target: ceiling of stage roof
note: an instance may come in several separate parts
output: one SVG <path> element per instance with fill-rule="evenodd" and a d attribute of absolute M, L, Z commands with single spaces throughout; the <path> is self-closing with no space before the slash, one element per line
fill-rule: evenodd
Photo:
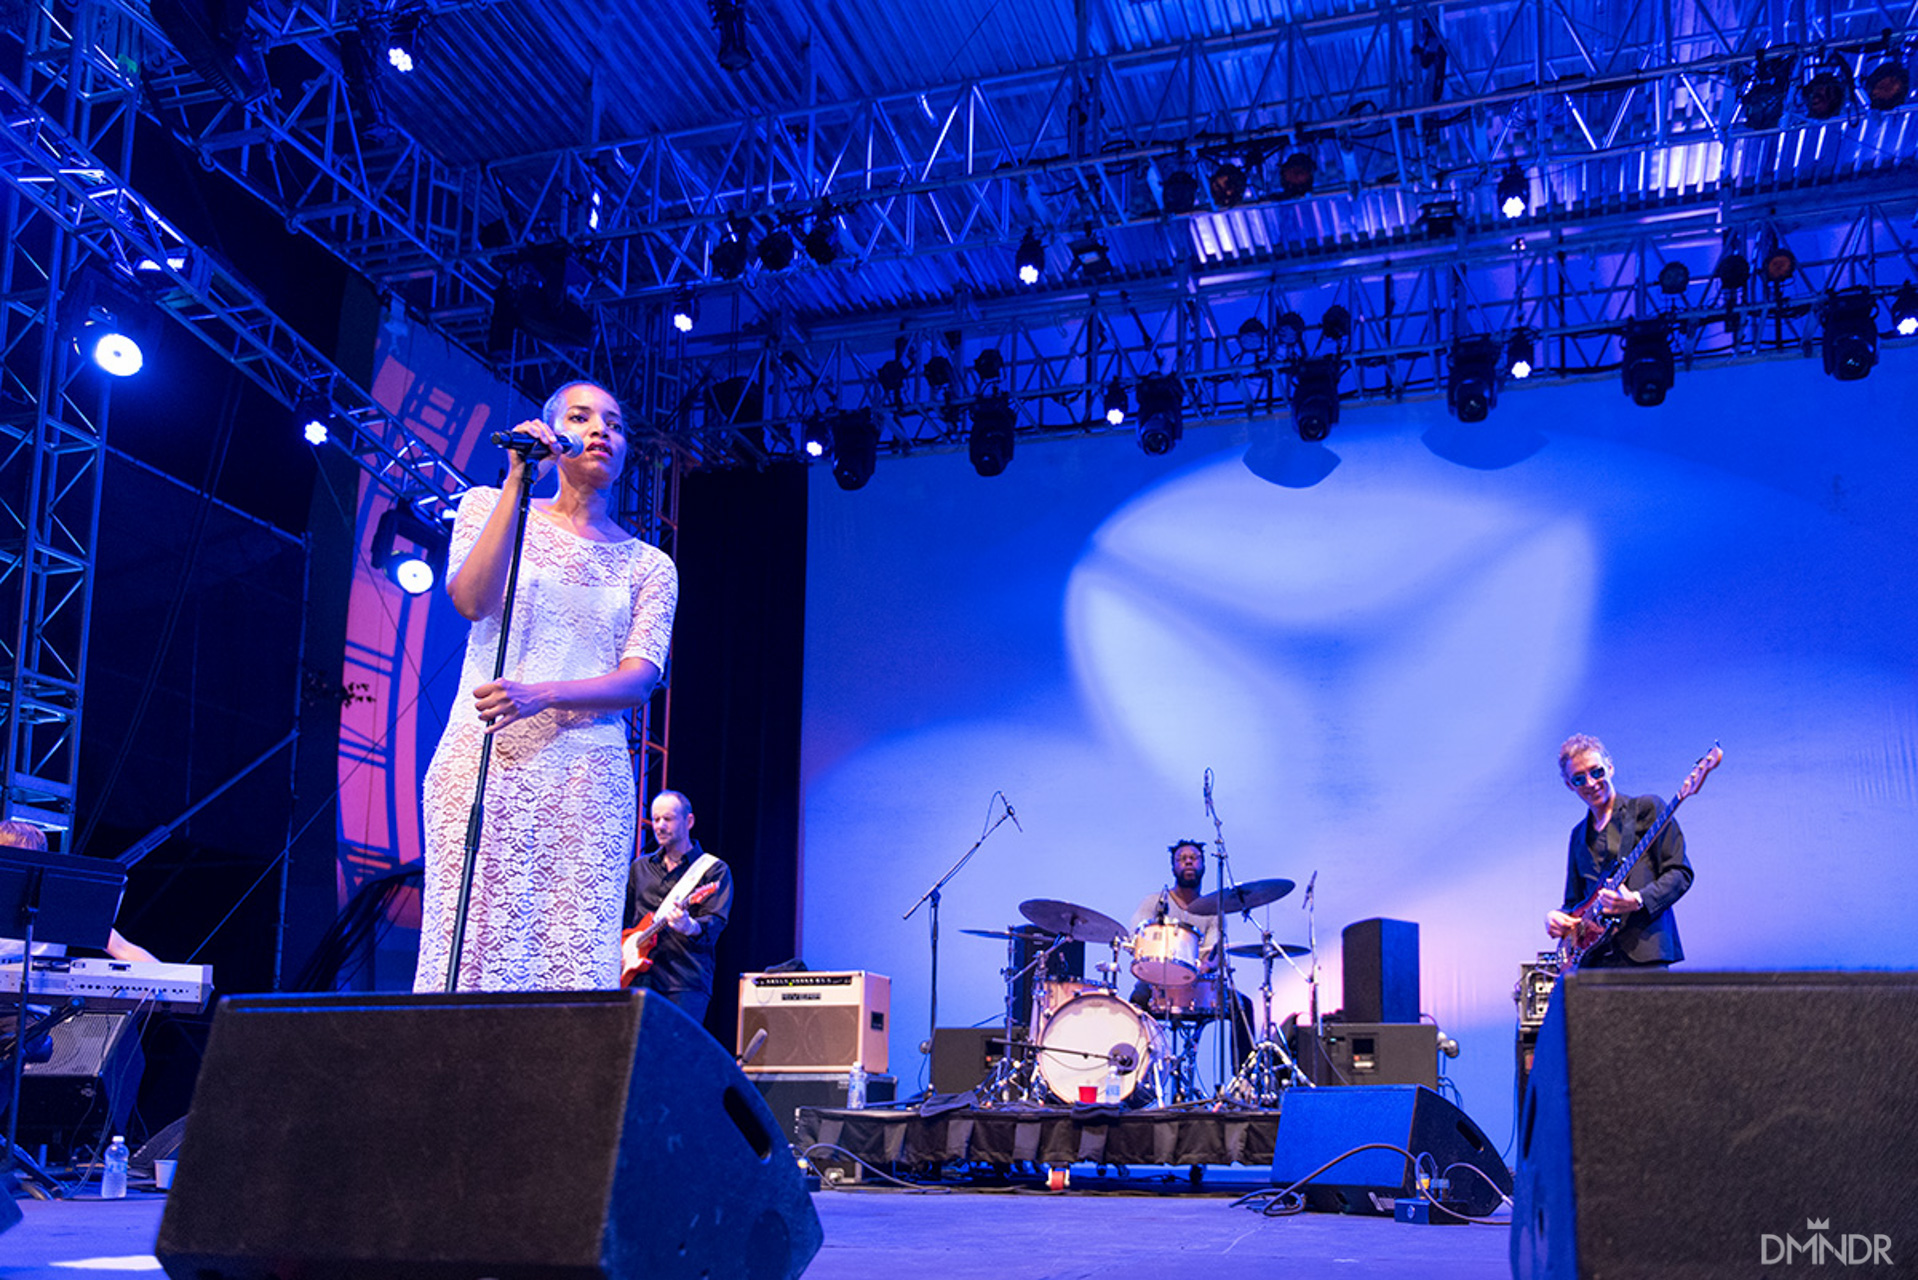
<path fill-rule="evenodd" d="M 1693 290 L 1652 300 L 1675 315 L 1730 303 L 1784 307 L 1794 343 L 1826 289 L 1866 283 L 1886 296 L 1910 275 L 1917 107 L 1870 108 L 1867 78 L 1888 61 L 1910 70 L 1913 15 L 1860 2 L 1812 8 L 1771 0 L 1444 0 L 1394 6 L 1346 0 L 739 0 L 744 66 L 722 68 L 717 20 L 735 0 L 253 0 L 253 28 L 270 34 L 275 97 L 242 112 L 164 48 L 143 0 L 111 0 L 146 53 L 142 107 L 284 218 L 531 392 L 578 373 L 610 380 L 666 431 L 699 438 L 704 391 L 738 378 L 762 395 L 768 421 L 868 403 L 922 423 L 887 427 L 893 445 L 946 441 L 963 414 L 939 413 L 922 373 L 943 349 L 963 371 L 986 343 L 1008 352 L 1023 428 L 1098 429 L 1097 414 L 1045 407 L 1037 393 L 1088 389 L 1166 368 L 1195 378 L 1246 318 L 1346 305 L 1358 321 L 1345 353 L 1393 366 L 1366 394 L 1430 389 L 1453 337 L 1526 327 L 1576 339 L 1648 308 L 1643 278 L 1672 257 L 1687 262 Z M 1711 292 L 1709 276 L 1727 248 L 1756 260 L 1778 241 L 1795 251 L 1801 271 L 1765 296 Z M 415 70 L 354 75 L 353 45 L 419 19 Z M 750 250 L 782 228 L 800 243 L 785 267 L 753 260 L 728 279 L 717 258 L 733 235 Z M 511 329 L 491 323 L 502 288 L 557 311 Z M 1015 250 L 1028 232 L 1045 244 L 1044 276 L 1029 289 L 1014 280 Z M 694 332 L 675 336 L 666 316 L 682 290 L 698 304 Z M 694 442 L 695 461 L 740 461 L 731 437 Z M 801 238 L 828 229 L 838 256 L 816 264 Z M 1523 218 L 1501 217 L 1501 178 L 1525 193 Z M 1805 88 L 1822 74 L 1838 91 L 1824 116 Z M 1314 169 L 1304 195 L 1285 187 L 1297 155 Z M 910 384 L 886 387 L 880 370 L 896 357 Z M 782 447 L 762 437 L 744 455 L 759 462 Z M 1588 373 L 1609 358 L 1601 342 L 1582 358 Z M 1236 167 L 1243 195 L 1210 180 Z M 1249 404 L 1201 398 L 1205 412 Z"/>

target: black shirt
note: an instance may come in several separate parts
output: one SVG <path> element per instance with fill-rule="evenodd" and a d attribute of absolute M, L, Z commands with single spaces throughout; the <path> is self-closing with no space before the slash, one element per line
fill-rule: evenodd
<path fill-rule="evenodd" d="M 1586 963 L 1671 963 L 1684 957 L 1671 907 L 1690 887 L 1693 877 L 1682 832 L 1675 819 L 1668 822 L 1642 858 L 1626 876 L 1623 888 L 1637 892 L 1645 905 L 1624 918 L 1612 938 L 1596 948 Z M 1656 796 L 1620 796 L 1615 799 L 1612 817 L 1603 830 L 1593 830 L 1590 814 L 1571 830 L 1563 910 L 1568 912 L 1595 892 L 1654 822 L 1664 803 Z"/>

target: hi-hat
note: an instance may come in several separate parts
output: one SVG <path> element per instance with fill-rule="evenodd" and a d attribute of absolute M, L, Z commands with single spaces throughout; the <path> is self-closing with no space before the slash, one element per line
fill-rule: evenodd
<path fill-rule="evenodd" d="M 1293 881 L 1281 878 L 1268 878 L 1244 883 L 1225 890 L 1200 896 L 1183 908 L 1186 912 L 1197 915 L 1232 914 L 1274 902 L 1286 896 L 1296 887 Z"/>
<path fill-rule="evenodd" d="M 1228 947 L 1228 954 L 1237 957 L 1257 959 L 1276 958 L 1283 956 L 1297 957 L 1310 954 L 1310 947 L 1300 944 L 1271 943 L 1268 950 L 1265 943 L 1248 943 Z"/>
<path fill-rule="evenodd" d="M 1129 931 L 1112 918 L 1090 908 L 1057 900 L 1035 899 L 1020 903 L 1020 913 L 1040 928 L 1080 941 L 1109 945 L 1116 939 L 1127 935 Z"/>

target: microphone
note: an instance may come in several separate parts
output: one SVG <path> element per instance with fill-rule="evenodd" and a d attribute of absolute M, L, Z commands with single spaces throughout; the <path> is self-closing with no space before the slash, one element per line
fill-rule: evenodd
<path fill-rule="evenodd" d="M 737 1059 L 737 1065 L 743 1068 L 751 1063 L 763 1047 L 768 1037 L 767 1028 L 761 1027 L 754 1033 L 744 1051 Z"/>
<path fill-rule="evenodd" d="M 537 460 L 547 457 L 553 452 L 535 437 L 528 433 L 514 431 L 510 432 L 496 432 L 491 436 L 492 444 L 517 452 L 525 452 L 529 458 Z M 579 456 L 583 451 L 584 443 L 577 435 L 563 431 L 557 431 L 557 453 L 569 457 Z"/>
<path fill-rule="evenodd" d="M 1023 833 L 1023 828 L 1018 819 L 1015 811 L 1008 798 L 1001 792 L 1000 797 L 1005 807 L 1007 817 L 1011 819 L 1014 823 L 1016 828 Z"/>

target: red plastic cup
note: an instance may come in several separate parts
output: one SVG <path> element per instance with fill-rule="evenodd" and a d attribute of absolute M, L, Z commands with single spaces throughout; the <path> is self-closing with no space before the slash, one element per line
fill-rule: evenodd
<path fill-rule="evenodd" d="M 1079 1102 L 1087 1104 L 1097 1103 L 1098 1098 L 1098 1091 L 1096 1085 L 1080 1085 L 1079 1090 Z"/>

